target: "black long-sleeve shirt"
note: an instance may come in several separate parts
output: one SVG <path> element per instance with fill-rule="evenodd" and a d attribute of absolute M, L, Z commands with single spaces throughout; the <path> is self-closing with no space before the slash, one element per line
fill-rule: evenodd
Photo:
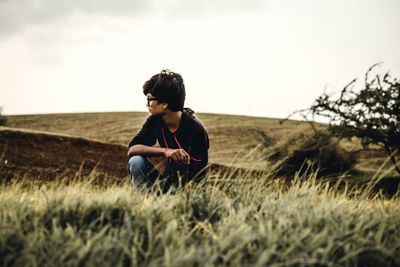
<path fill-rule="evenodd" d="M 194 113 L 191 109 L 185 108 L 182 114 L 180 125 L 174 133 L 171 133 L 166 125 L 160 116 L 149 116 L 140 130 L 132 139 L 128 146 L 130 147 L 137 144 L 152 146 L 158 141 L 159 146 L 162 147 L 174 149 L 184 149 L 190 156 L 190 165 L 178 163 L 172 160 L 164 160 L 165 166 L 165 170 L 162 176 L 169 177 L 170 183 L 176 183 L 178 174 L 182 177 L 182 185 L 193 179 L 202 179 L 205 175 L 205 168 L 208 162 L 208 158 L 209 140 L 207 132 L 202 124 L 193 114 Z"/>

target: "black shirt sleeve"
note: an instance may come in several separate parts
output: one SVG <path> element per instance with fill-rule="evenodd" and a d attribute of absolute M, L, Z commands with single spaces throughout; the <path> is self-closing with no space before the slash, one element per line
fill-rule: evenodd
<path fill-rule="evenodd" d="M 130 147 L 134 145 L 140 144 L 148 146 L 152 146 L 156 143 L 157 139 L 157 132 L 158 118 L 154 116 L 149 116 L 139 131 L 132 139 L 128 145 L 128 147 Z"/>

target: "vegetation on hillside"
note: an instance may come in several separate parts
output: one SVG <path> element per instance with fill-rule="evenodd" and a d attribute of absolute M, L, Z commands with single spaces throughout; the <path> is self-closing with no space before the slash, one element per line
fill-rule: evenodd
<path fill-rule="evenodd" d="M 329 119 L 329 124 L 328 130 L 334 136 L 338 138 L 349 138 L 356 137 L 360 139 L 363 146 L 367 148 L 371 145 L 375 145 L 384 149 L 391 160 L 398 174 L 400 174 L 400 165 L 398 157 L 400 156 L 400 80 L 391 77 L 387 72 L 383 75 L 379 74 L 373 74 L 373 69 L 379 64 L 376 64 L 369 68 L 365 76 L 364 83 L 361 89 L 356 87 L 356 78 L 343 89 L 338 97 L 334 97 L 326 93 L 317 98 L 310 108 L 300 111 L 306 119 L 310 115 L 313 121 L 315 116 L 321 116 Z"/>
<path fill-rule="evenodd" d="M 337 177 L 346 172 L 350 171 L 354 168 L 355 158 L 353 153 L 347 151 L 340 146 L 338 140 L 333 139 L 329 133 L 326 131 L 319 131 L 309 136 L 303 137 L 302 139 L 297 145 L 290 149 L 286 147 L 284 150 L 282 147 L 280 152 L 284 157 L 276 167 L 278 175 L 283 175 L 287 177 L 292 177 L 297 173 L 303 174 L 315 172 L 319 177 Z"/>

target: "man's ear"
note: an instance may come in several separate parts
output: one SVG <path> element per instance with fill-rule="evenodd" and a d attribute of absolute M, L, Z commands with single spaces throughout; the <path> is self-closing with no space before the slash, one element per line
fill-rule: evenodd
<path fill-rule="evenodd" d="M 168 108 L 168 103 L 163 103 L 162 107 L 164 110 Z"/>

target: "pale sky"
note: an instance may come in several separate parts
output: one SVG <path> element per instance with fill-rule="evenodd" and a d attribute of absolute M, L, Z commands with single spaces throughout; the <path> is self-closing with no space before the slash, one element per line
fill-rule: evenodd
<path fill-rule="evenodd" d="M 0 104 L 5 114 L 129 111 L 146 111 L 145 98 L 142 92 L 143 82 L 166 67 L 181 74 L 185 81 L 187 96 L 186 105 L 198 112 L 238 114 L 271 117 L 285 117 L 294 110 L 308 107 L 325 89 L 329 92 L 339 91 L 355 77 L 362 78 L 366 71 L 373 63 L 384 62 L 379 69 L 383 72 L 390 71 L 393 76 L 400 78 L 400 0 L 226 0 L 138 0 L 134 1 L 78 0 L 0 0 Z"/>

